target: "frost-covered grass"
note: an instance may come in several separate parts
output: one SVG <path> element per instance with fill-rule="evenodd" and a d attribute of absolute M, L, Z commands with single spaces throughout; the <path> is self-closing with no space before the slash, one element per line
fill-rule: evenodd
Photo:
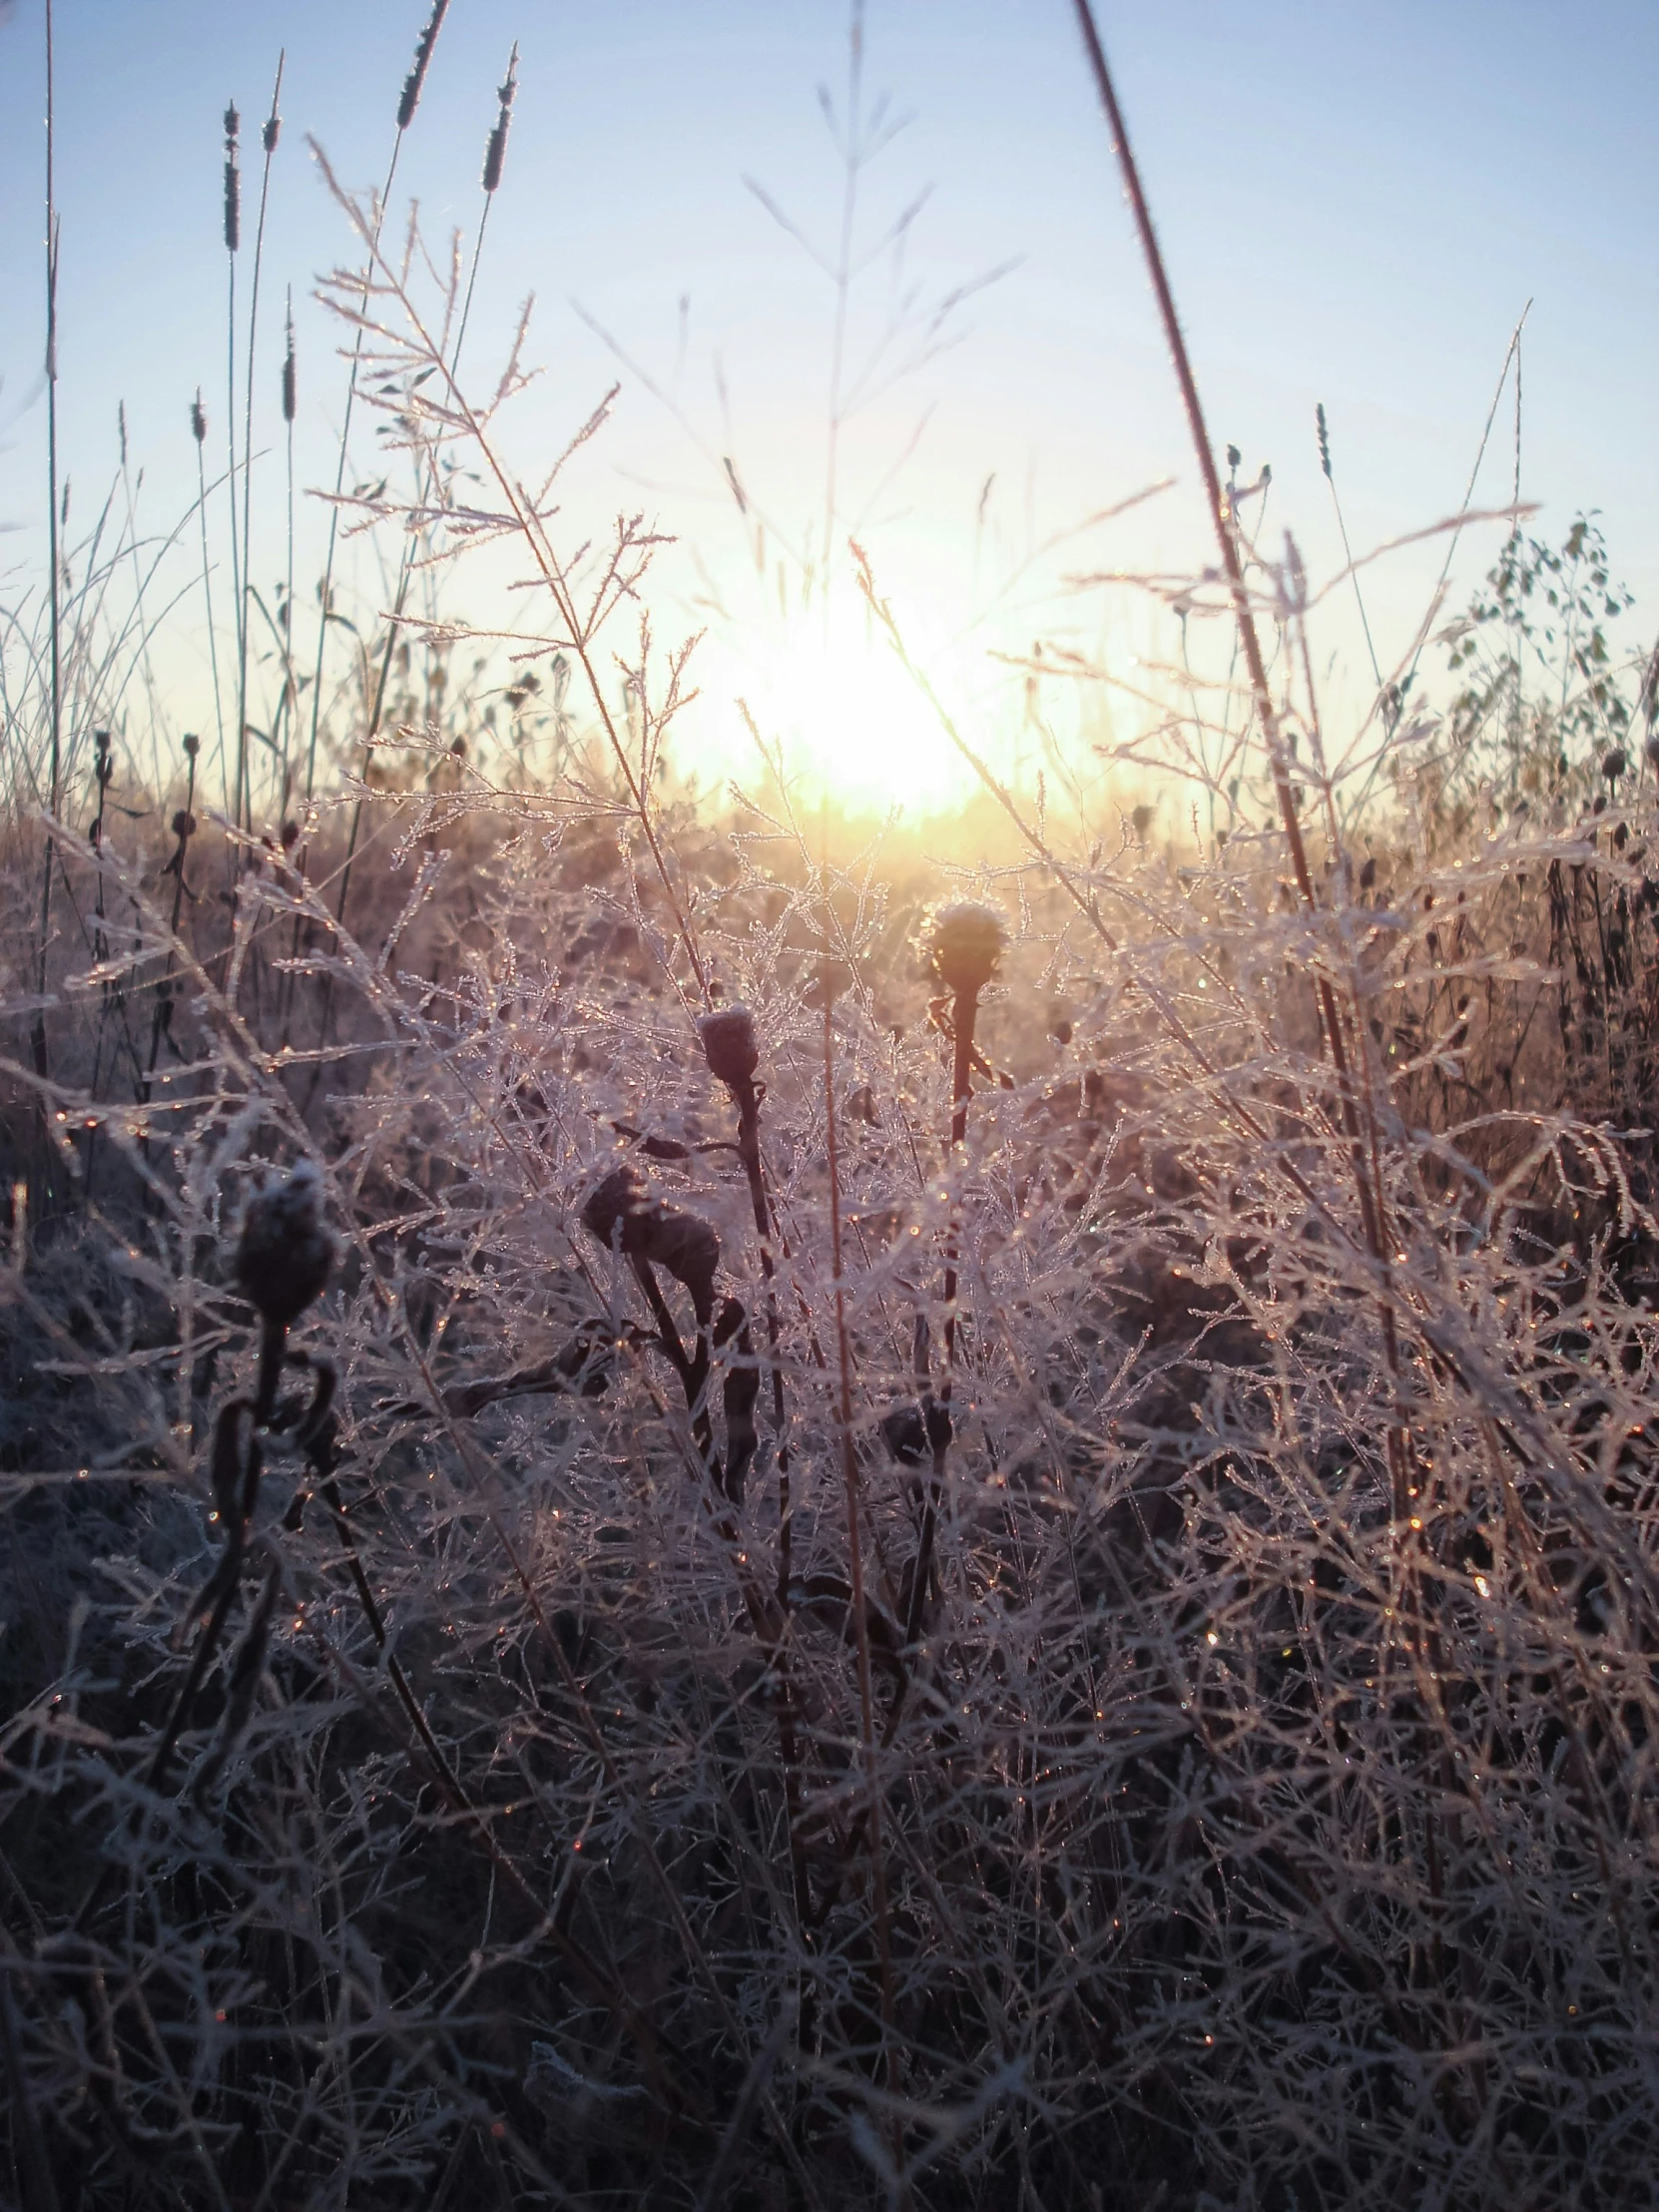
<path fill-rule="evenodd" d="M 1656 926 L 1651 693 L 1607 641 L 1619 605 L 1588 529 L 1554 552 L 1516 534 L 1454 647 L 1452 687 L 1392 689 L 1344 748 L 1318 726 L 1302 577 L 1226 517 L 1272 682 L 1271 713 L 1183 676 L 1135 757 L 1190 838 L 992 786 L 1001 841 L 954 867 L 826 844 L 778 772 L 697 812 L 668 778 L 682 667 L 619 630 L 650 597 L 645 527 L 571 562 L 501 441 L 514 370 L 482 406 L 448 374 L 456 292 L 426 297 L 349 201 L 360 261 L 331 287 L 407 456 L 409 497 L 377 492 L 361 519 L 434 552 L 503 539 L 530 564 L 553 711 L 536 779 L 410 653 L 331 701 L 323 760 L 393 765 L 282 834 L 208 817 L 188 763 L 157 813 L 118 817 L 92 758 L 70 755 L 41 968 L 42 835 L 14 782 L 8 1108 L 0 1878 L 9 2186 L 27 2206 L 296 2205 L 1542 2206 L 1643 2203 L 1655 2125 L 1653 1222 Z M 69 679 L 96 703 L 142 649 L 84 581 Z M 11 758 L 42 761 L 45 659 L 8 629 Z"/>

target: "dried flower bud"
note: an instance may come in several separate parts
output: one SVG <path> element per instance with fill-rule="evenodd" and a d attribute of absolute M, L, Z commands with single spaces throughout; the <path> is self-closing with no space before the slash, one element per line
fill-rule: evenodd
<path fill-rule="evenodd" d="M 973 996 L 991 980 L 1006 944 L 1006 928 L 1001 914 L 993 907 L 977 901 L 954 901 L 938 908 L 932 917 L 927 940 L 928 962 L 939 981 L 955 995 Z"/>
<path fill-rule="evenodd" d="M 599 1243 L 628 1257 L 660 1265 L 681 1282 L 690 1294 L 700 1326 L 709 1326 L 714 1314 L 714 1282 L 720 1259 L 719 1237 L 709 1223 L 655 1195 L 636 1167 L 629 1163 L 610 1171 L 592 1191 L 583 1207 L 583 1222 Z"/>
<path fill-rule="evenodd" d="M 335 1243 L 321 1220 L 321 1180 L 313 1163 L 301 1160 L 288 1174 L 260 1184 L 249 1201 L 235 1258 L 235 1274 L 240 1289 L 266 1321 L 282 1328 L 289 1327 L 322 1292 L 335 1258 Z"/>
<path fill-rule="evenodd" d="M 182 741 L 184 751 L 187 757 L 194 761 L 200 754 L 200 739 L 194 734 L 186 734 Z"/>
<path fill-rule="evenodd" d="M 743 1002 L 735 1002 L 700 1017 L 697 1025 L 709 1068 L 714 1075 L 735 1089 L 751 1082 L 760 1061 L 753 1011 Z"/>
<path fill-rule="evenodd" d="M 1601 765 L 1601 772 L 1611 786 L 1628 771 L 1628 758 L 1621 748 L 1613 748 L 1604 758 Z"/>
<path fill-rule="evenodd" d="M 186 840 L 196 832 L 198 826 L 196 817 L 180 809 L 172 818 L 171 830 L 175 836 Z"/>
<path fill-rule="evenodd" d="M 434 0 L 430 14 L 418 41 L 413 62 L 403 84 L 397 114 L 398 131 L 406 130 L 416 112 L 438 33 L 447 10 L 448 0 Z"/>

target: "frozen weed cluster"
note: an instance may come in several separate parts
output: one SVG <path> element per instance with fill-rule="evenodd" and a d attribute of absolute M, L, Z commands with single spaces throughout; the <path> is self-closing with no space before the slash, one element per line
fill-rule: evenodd
<path fill-rule="evenodd" d="M 348 783 L 349 834 L 295 810 L 292 749 L 262 837 L 245 760 L 216 830 L 198 828 L 195 769 L 164 844 L 106 815 L 108 746 L 63 768 L 97 813 L 52 829 L 50 946 L 12 914 L 6 1561 L 0 1586 L 0 2038 L 16 2194 L 40 2207 L 584 2205 L 1055 2207 L 1637 2204 L 1659 2113 L 1654 1955 L 1653 1055 L 1659 1021 L 1651 683 L 1630 697 L 1602 630 L 1614 600 L 1588 534 L 1549 555 L 1516 537 L 1456 648 L 1473 676 L 1443 721 L 1397 679 L 1348 753 L 1327 763 L 1295 547 L 1271 561 L 1209 468 L 1223 569 L 1190 589 L 1238 624 L 1250 701 L 1182 684 L 1159 742 L 1230 829 L 1160 849 L 1142 820 L 1069 843 L 959 740 L 1011 824 L 1013 857 L 925 882 L 828 858 L 780 773 L 700 822 L 664 798 L 663 749 L 685 682 L 644 631 L 611 659 L 646 590 L 646 526 L 569 560 L 497 436 L 517 362 L 479 405 L 455 369 L 465 287 L 342 194 L 362 256 L 330 288 L 350 330 L 358 404 L 382 401 L 409 456 L 409 500 L 376 493 L 353 516 L 435 556 L 498 540 L 522 554 L 544 622 L 513 649 L 560 665 L 560 774 L 515 787 L 439 713 L 387 725 L 432 766 L 417 790 Z M 402 602 L 343 728 L 375 758 L 396 654 L 458 644 Z M 360 858 L 358 806 L 396 821 L 401 872 Z"/>

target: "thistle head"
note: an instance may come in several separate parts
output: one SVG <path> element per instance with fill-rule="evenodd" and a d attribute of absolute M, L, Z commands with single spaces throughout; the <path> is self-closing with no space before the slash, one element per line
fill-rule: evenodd
<path fill-rule="evenodd" d="M 289 1173 L 262 1180 L 248 1201 L 234 1262 L 237 1285 L 266 1322 L 287 1329 L 322 1292 L 336 1256 L 335 1242 L 322 1220 L 322 1189 L 318 1171 L 312 1162 L 302 1159 Z"/>
<path fill-rule="evenodd" d="M 975 996 L 993 977 L 1008 938 L 1002 914 L 994 907 L 979 901 L 959 900 L 940 905 L 931 916 L 926 939 L 927 962 L 938 981 L 955 996 Z"/>
<path fill-rule="evenodd" d="M 718 1078 L 735 1089 L 752 1081 L 759 1063 L 759 1049 L 753 1013 L 746 1003 L 734 1002 L 702 1016 L 696 1025 L 710 1071 Z"/>

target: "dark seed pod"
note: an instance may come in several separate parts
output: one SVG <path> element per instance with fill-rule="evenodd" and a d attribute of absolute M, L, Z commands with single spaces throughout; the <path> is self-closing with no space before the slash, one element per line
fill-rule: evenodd
<path fill-rule="evenodd" d="M 1613 748 L 1604 758 L 1601 764 L 1601 772 L 1610 785 L 1615 784 L 1628 770 L 1628 758 L 1622 749 Z"/>
<path fill-rule="evenodd" d="M 609 1172 L 588 1196 L 582 1216 L 585 1226 L 605 1248 L 663 1267 L 684 1285 L 691 1297 L 700 1326 L 710 1325 L 714 1310 L 714 1283 L 720 1260 L 720 1242 L 711 1224 L 655 1195 L 637 1169 L 627 1163 Z"/>
<path fill-rule="evenodd" d="M 194 734 L 186 734 L 182 741 L 183 748 L 188 758 L 193 760 L 197 758 L 200 752 L 200 739 Z"/>
<path fill-rule="evenodd" d="M 289 1327 L 322 1292 L 335 1259 L 335 1242 L 321 1219 L 322 1190 L 319 1174 L 311 1161 L 301 1161 L 286 1175 L 262 1183 L 249 1200 L 235 1257 L 237 1285 L 265 1320 L 280 1328 Z"/>
<path fill-rule="evenodd" d="M 901 1465 L 915 1468 L 923 1465 L 929 1454 L 925 1419 L 920 1406 L 914 1403 L 900 1403 L 891 1407 L 880 1423 L 883 1440 L 892 1458 Z"/>
<path fill-rule="evenodd" d="M 752 1081 L 759 1063 L 759 1051 L 753 1014 L 746 1004 L 736 1002 L 700 1017 L 697 1026 L 710 1071 L 734 1089 Z"/>
<path fill-rule="evenodd" d="M 931 919 L 927 942 L 927 958 L 934 975 L 952 994 L 973 996 L 992 979 L 1006 943 L 1006 928 L 1002 915 L 992 906 L 978 901 L 954 901 L 937 909 Z"/>
<path fill-rule="evenodd" d="M 207 419 L 199 391 L 192 403 L 190 412 L 191 428 L 193 436 L 199 445 L 205 443 L 208 428 Z"/>

